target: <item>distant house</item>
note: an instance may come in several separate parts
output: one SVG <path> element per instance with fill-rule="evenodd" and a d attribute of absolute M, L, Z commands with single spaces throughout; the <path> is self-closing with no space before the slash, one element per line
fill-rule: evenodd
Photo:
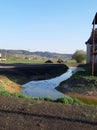
<path fill-rule="evenodd" d="M 6 58 L 2 58 L 2 54 L 0 52 L 0 62 L 5 61 L 6 61 Z"/>
<path fill-rule="evenodd" d="M 92 23 L 93 24 L 93 28 L 90 36 L 88 40 L 85 42 L 87 47 L 87 58 L 86 59 L 87 63 L 92 63 L 92 59 L 94 55 L 94 63 L 97 63 L 97 28 L 95 28 L 95 26 L 97 23 L 97 12 Z"/>

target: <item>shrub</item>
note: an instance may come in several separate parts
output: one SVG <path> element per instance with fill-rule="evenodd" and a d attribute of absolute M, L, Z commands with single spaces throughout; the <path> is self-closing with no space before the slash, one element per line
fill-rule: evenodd
<path fill-rule="evenodd" d="M 78 50 L 73 54 L 72 58 L 76 60 L 77 63 L 83 63 L 81 62 L 85 61 L 86 57 L 86 52 L 82 50 Z"/>

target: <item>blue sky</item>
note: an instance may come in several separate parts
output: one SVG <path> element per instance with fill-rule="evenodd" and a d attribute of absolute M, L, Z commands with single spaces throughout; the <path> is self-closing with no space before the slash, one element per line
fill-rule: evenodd
<path fill-rule="evenodd" d="M 46 51 L 64 53 L 73 53 L 78 49 L 85 50 L 86 48 L 85 41 L 87 41 L 90 35 L 92 28 L 92 24 L 91 24 L 96 12 L 97 12 L 97 0 L 0 0 L 0 48 L 3 49 L 23 49 L 33 51 Z"/>

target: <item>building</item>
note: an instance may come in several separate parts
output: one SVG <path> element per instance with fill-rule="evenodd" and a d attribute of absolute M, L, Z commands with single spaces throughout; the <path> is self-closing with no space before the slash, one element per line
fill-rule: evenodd
<path fill-rule="evenodd" d="M 85 42 L 87 47 L 87 58 L 86 59 L 87 63 L 92 63 L 94 64 L 97 63 L 97 30 L 96 26 L 97 22 L 97 12 L 94 18 L 92 23 L 93 27 L 91 34 L 88 40 Z M 95 63 L 93 63 L 93 62 L 94 62 Z"/>
<path fill-rule="evenodd" d="M 92 61 L 92 53 L 93 47 L 92 49 L 93 45 L 92 47 L 93 37 L 93 30 L 91 34 L 91 35 L 87 42 L 86 41 L 87 51 L 87 58 L 86 59 L 87 63 L 91 63 Z M 94 35 L 95 33 L 94 38 L 94 59 L 96 64 L 97 62 L 97 27 L 94 31 Z"/>

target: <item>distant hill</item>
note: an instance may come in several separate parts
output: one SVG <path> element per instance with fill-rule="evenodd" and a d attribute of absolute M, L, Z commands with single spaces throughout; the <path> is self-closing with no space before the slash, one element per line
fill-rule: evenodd
<path fill-rule="evenodd" d="M 56 53 L 48 52 L 44 52 L 40 51 L 32 52 L 25 50 L 10 50 L 0 49 L 0 53 L 4 54 L 8 54 L 6 55 L 11 54 L 9 55 L 13 54 L 12 55 L 16 54 L 23 55 L 34 55 L 42 57 L 51 58 L 61 58 L 70 59 L 72 56 L 72 54 L 64 54 Z"/>
<path fill-rule="evenodd" d="M 69 60 L 72 56 L 72 54 L 62 54 L 58 53 L 46 52 L 36 51 L 38 52 L 31 52 L 35 55 L 37 55 L 42 57 L 51 58 L 67 58 L 65 59 L 69 58 Z"/>

